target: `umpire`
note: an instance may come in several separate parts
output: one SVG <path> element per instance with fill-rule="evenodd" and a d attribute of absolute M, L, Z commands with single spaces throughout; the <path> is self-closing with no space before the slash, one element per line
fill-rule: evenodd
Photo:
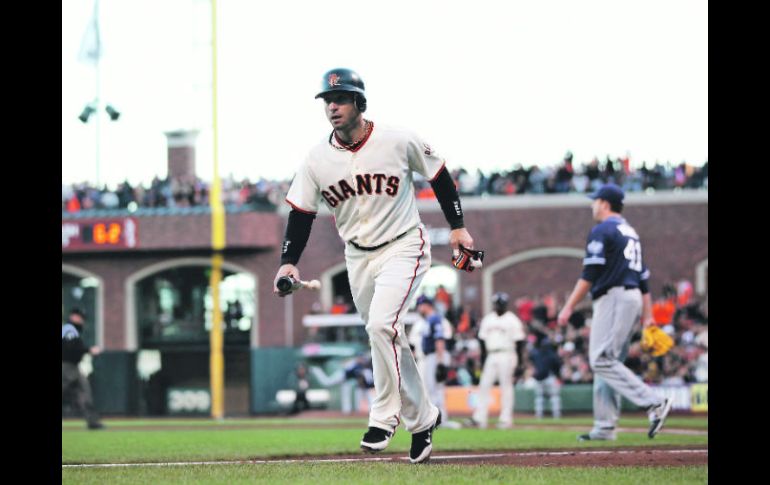
<path fill-rule="evenodd" d="M 84 320 L 84 315 L 78 308 L 73 308 L 70 312 L 66 323 L 62 325 L 62 401 L 69 398 L 85 418 L 88 424 L 88 429 L 95 430 L 104 428 L 93 405 L 92 393 L 88 380 L 80 371 L 78 366 L 84 354 L 98 355 L 100 351 L 99 347 L 94 346 L 89 349 L 85 346 L 82 336 Z"/>

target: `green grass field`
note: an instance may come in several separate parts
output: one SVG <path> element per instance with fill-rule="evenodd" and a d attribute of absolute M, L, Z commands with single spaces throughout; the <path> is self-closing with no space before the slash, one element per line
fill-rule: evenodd
<path fill-rule="evenodd" d="M 228 461 L 283 457 L 297 459 L 320 454 L 360 454 L 358 443 L 366 426 L 366 418 L 307 419 L 293 418 L 229 419 L 221 422 L 195 419 L 106 420 L 107 430 L 94 432 L 87 431 L 82 420 L 68 420 L 62 423 L 62 464 L 161 463 L 167 462 Z M 385 476 L 387 483 L 632 483 L 707 483 L 708 466 L 666 467 L 531 467 L 447 464 L 435 461 L 428 466 L 414 466 L 407 463 L 320 463 L 148 466 L 93 468 L 62 468 L 62 483 L 298 483 L 382 483 Z M 438 429 L 434 437 L 434 454 L 453 451 L 479 452 L 486 450 L 538 450 L 560 448 L 631 447 L 708 445 L 708 421 L 706 417 L 671 417 L 665 428 L 693 430 L 696 434 L 677 434 L 662 432 L 653 440 L 648 439 L 645 432 L 621 432 L 617 442 L 576 442 L 576 436 L 592 424 L 590 416 L 541 421 L 517 417 L 513 430 Z M 400 427 L 387 452 L 408 455 L 410 434 Z M 645 417 L 630 416 L 619 423 L 620 428 L 647 428 Z"/>
<path fill-rule="evenodd" d="M 356 464 L 345 463 L 339 464 L 200 466 L 155 468 L 63 470 L 62 484 L 109 484 L 113 485 L 132 484 L 252 484 L 256 483 L 285 484 L 311 483 L 315 485 L 352 483 L 377 485 L 388 484 L 479 484 L 483 483 L 524 485 L 531 484 L 557 484 L 584 485 L 607 484 L 620 485 L 643 484 L 702 484 L 708 482 L 708 466 L 686 467 L 543 468 L 501 466 L 479 466 L 445 465 L 415 466 L 407 464 L 388 464 L 376 463 Z"/>

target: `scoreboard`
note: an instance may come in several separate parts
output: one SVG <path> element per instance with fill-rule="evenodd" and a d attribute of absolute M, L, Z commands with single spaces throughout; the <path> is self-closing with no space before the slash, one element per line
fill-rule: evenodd
<path fill-rule="evenodd" d="M 73 251 L 123 249 L 130 249 L 137 248 L 139 244 L 137 219 L 132 217 L 71 220 L 62 221 L 62 251 Z"/>

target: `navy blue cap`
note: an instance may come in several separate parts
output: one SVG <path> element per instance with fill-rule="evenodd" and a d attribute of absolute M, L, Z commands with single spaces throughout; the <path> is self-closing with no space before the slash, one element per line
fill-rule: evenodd
<path fill-rule="evenodd" d="M 605 200 L 611 203 L 622 203 L 624 196 L 624 190 L 615 184 L 609 183 L 603 185 L 595 192 L 587 197 L 594 199 L 600 199 Z"/>
<path fill-rule="evenodd" d="M 420 295 L 417 299 L 416 303 L 419 307 L 420 304 L 426 303 L 432 305 L 433 305 L 433 301 L 428 297 L 424 295 Z"/>

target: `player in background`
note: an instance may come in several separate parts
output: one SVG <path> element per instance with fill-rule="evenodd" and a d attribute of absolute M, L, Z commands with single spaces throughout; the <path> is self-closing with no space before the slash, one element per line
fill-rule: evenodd
<path fill-rule="evenodd" d="M 513 424 L 514 392 L 514 371 L 523 360 L 522 352 L 526 343 L 522 322 L 508 309 L 509 297 L 507 293 L 499 292 L 493 295 L 494 311 L 486 315 L 482 320 L 479 327 L 478 340 L 483 341 L 486 351 L 486 356 L 479 385 L 479 394 L 478 405 L 471 418 L 466 421 L 466 425 L 487 428 L 488 409 L 491 389 L 496 380 L 500 382 L 501 405 L 498 428 L 505 429 L 511 428 Z"/>
<path fill-rule="evenodd" d="M 589 232 L 582 274 L 557 319 L 559 325 L 566 325 L 575 307 L 590 291 L 593 302 L 593 313 L 589 341 L 589 362 L 594 375 L 594 426 L 590 432 L 578 437 L 579 441 L 594 440 L 616 440 L 615 427 L 620 414 L 621 396 L 648 411 L 650 426 L 648 435 L 651 439 L 659 432 L 672 407 L 671 399 L 660 397 L 623 363 L 627 352 L 634 325 L 641 319 L 644 326 L 653 325 L 651 298 L 648 287 L 649 272 L 643 262 L 640 238 L 635 230 L 622 216 L 624 191 L 616 184 L 605 184 L 588 197 L 593 198 L 592 211 L 594 220 L 598 222 Z"/>
<path fill-rule="evenodd" d="M 451 356 L 446 343 L 452 336 L 452 325 L 441 313 L 432 299 L 422 295 L 417 298 L 416 308 L 422 319 L 415 323 L 410 334 L 410 342 L 414 345 L 417 364 L 431 400 L 442 411 L 442 427 L 456 429 L 461 427 L 458 422 L 450 421 L 445 403 L 445 386 L 451 361 Z"/>

